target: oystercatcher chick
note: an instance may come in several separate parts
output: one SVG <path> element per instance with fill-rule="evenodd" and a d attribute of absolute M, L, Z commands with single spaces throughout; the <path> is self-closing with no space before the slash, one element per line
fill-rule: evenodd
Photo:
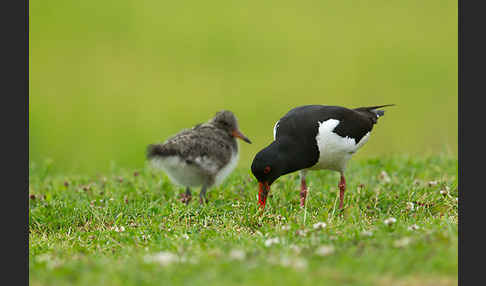
<path fill-rule="evenodd" d="M 219 112 L 211 119 L 207 122 L 182 131 L 160 144 L 152 144 L 147 147 L 147 158 L 154 167 L 162 169 L 173 183 L 186 187 L 186 193 L 182 194 L 183 200 L 187 205 L 192 198 L 190 187 L 202 187 L 200 194 L 200 203 L 207 202 L 206 193 L 207 189 L 215 185 L 218 185 L 233 171 L 237 164 L 239 156 L 239 150 L 236 137 L 248 143 L 252 143 L 249 139 L 239 131 L 237 119 L 231 111 L 224 110 Z"/>
<path fill-rule="evenodd" d="M 341 176 L 338 186 L 340 190 L 340 198 L 339 209 L 343 208 L 343 201 L 346 184 L 344 174 L 347 162 L 357 150 L 361 148 L 368 140 L 372 129 L 378 118 L 384 115 L 384 111 L 377 109 L 394 104 L 377 106 L 363 107 L 353 109 L 337 106 L 309 105 L 297 107 L 291 110 L 274 125 L 274 141 L 269 145 L 256 154 L 251 167 L 251 171 L 259 183 L 259 206 L 264 209 L 271 184 L 280 176 L 300 170 L 301 189 L 300 196 L 300 207 L 304 206 L 307 193 L 306 174 L 308 170 L 315 170 L 324 169 L 338 171 Z"/>

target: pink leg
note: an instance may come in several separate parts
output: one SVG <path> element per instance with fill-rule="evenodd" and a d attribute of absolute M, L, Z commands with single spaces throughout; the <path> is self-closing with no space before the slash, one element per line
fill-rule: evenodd
<path fill-rule="evenodd" d="M 344 194 L 346 186 L 345 178 L 343 174 L 344 173 L 341 173 L 341 177 L 338 187 L 339 185 L 340 193 L 340 200 L 339 209 L 341 209 L 343 208 L 343 204 Z"/>
<path fill-rule="evenodd" d="M 307 187 L 305 179 L 305 175 L 301 175 L 301 183 L 300 200 L 300 206 L 303 207 L 305 206 L 305 202 L 307 194 Z"/>

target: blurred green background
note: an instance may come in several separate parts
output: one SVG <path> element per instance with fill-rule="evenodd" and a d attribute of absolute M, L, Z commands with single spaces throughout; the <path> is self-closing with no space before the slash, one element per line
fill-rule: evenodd
<path fill-rule="evenodd" d="M 307 104 L 339 105 L 353 107 L 395 103 L 375 127 L 374 134 L 355 158 L 395 153 L 424 154 L 444 152 L 457 155 L 457 61 L 457 1 L 376 1 L 140 1 L 128 0 L 106 1 L 51 1 L 30 1 L 30 48 L 29 147 L 31 162 L 42 162 L 48 158 L 52 159 L 54 171 L 94 173 L 108 171 L 112 163 L 128 168 L 140 168 L 144 165 L 146 144 L 163 140 L 182 129 L 207 120 L 218 110 L 230 109 L 238 116 L 241 130 L 253 141 L 252 145 L 241 142 L 240 167 L 249 167 L 256 152 L 271 142 L 274 123 L 292 107 Z"/>

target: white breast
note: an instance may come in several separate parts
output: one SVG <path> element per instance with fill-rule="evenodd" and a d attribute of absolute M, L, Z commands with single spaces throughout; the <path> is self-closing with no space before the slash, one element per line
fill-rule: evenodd
<path fill-rule="evenodd" d="M 235 168 L 238 162 L 239 157 L 239 153 L 237 151 L 236 153 L 232 153 L 232 155 L 229 163 L 218 172 L 215 177 L 215 183 L 213 183 L 217 186 L 221 184 L 224 180 Z"/>
<path fill-rule="evenodd" d="M 332 131 L 338 126 L 340 121 L 335 119 L 330 119 L 319 123 L 318 132 L 316 138 L 316 144 L 318 145 L 319 153 L 319 159 L 317 163 L 309 169 L 328 169 L 342 172 L 346 169 L 346 164 L 353 154 L 367 142 L 370 134 L 369 131 L 356 145 L 355 139 L 348 137 L 342 137 Z"/>

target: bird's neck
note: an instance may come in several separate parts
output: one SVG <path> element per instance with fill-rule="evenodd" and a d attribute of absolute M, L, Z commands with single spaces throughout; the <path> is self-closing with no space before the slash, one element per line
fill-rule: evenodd
<path fill-rule="evenodd" d="M 279 158 L 283 167 L 282 171 L 282 175 L 284 175 L 299 170 L 311 167 L 316 163 L 316 157 L 314 152 L 319 152 L 317 146 L 299 146 L 289 139 L 285 137 L 281 137 L 278 141 L 274 141 L 274 147 L 278 152 L 280 158 Z"/>

